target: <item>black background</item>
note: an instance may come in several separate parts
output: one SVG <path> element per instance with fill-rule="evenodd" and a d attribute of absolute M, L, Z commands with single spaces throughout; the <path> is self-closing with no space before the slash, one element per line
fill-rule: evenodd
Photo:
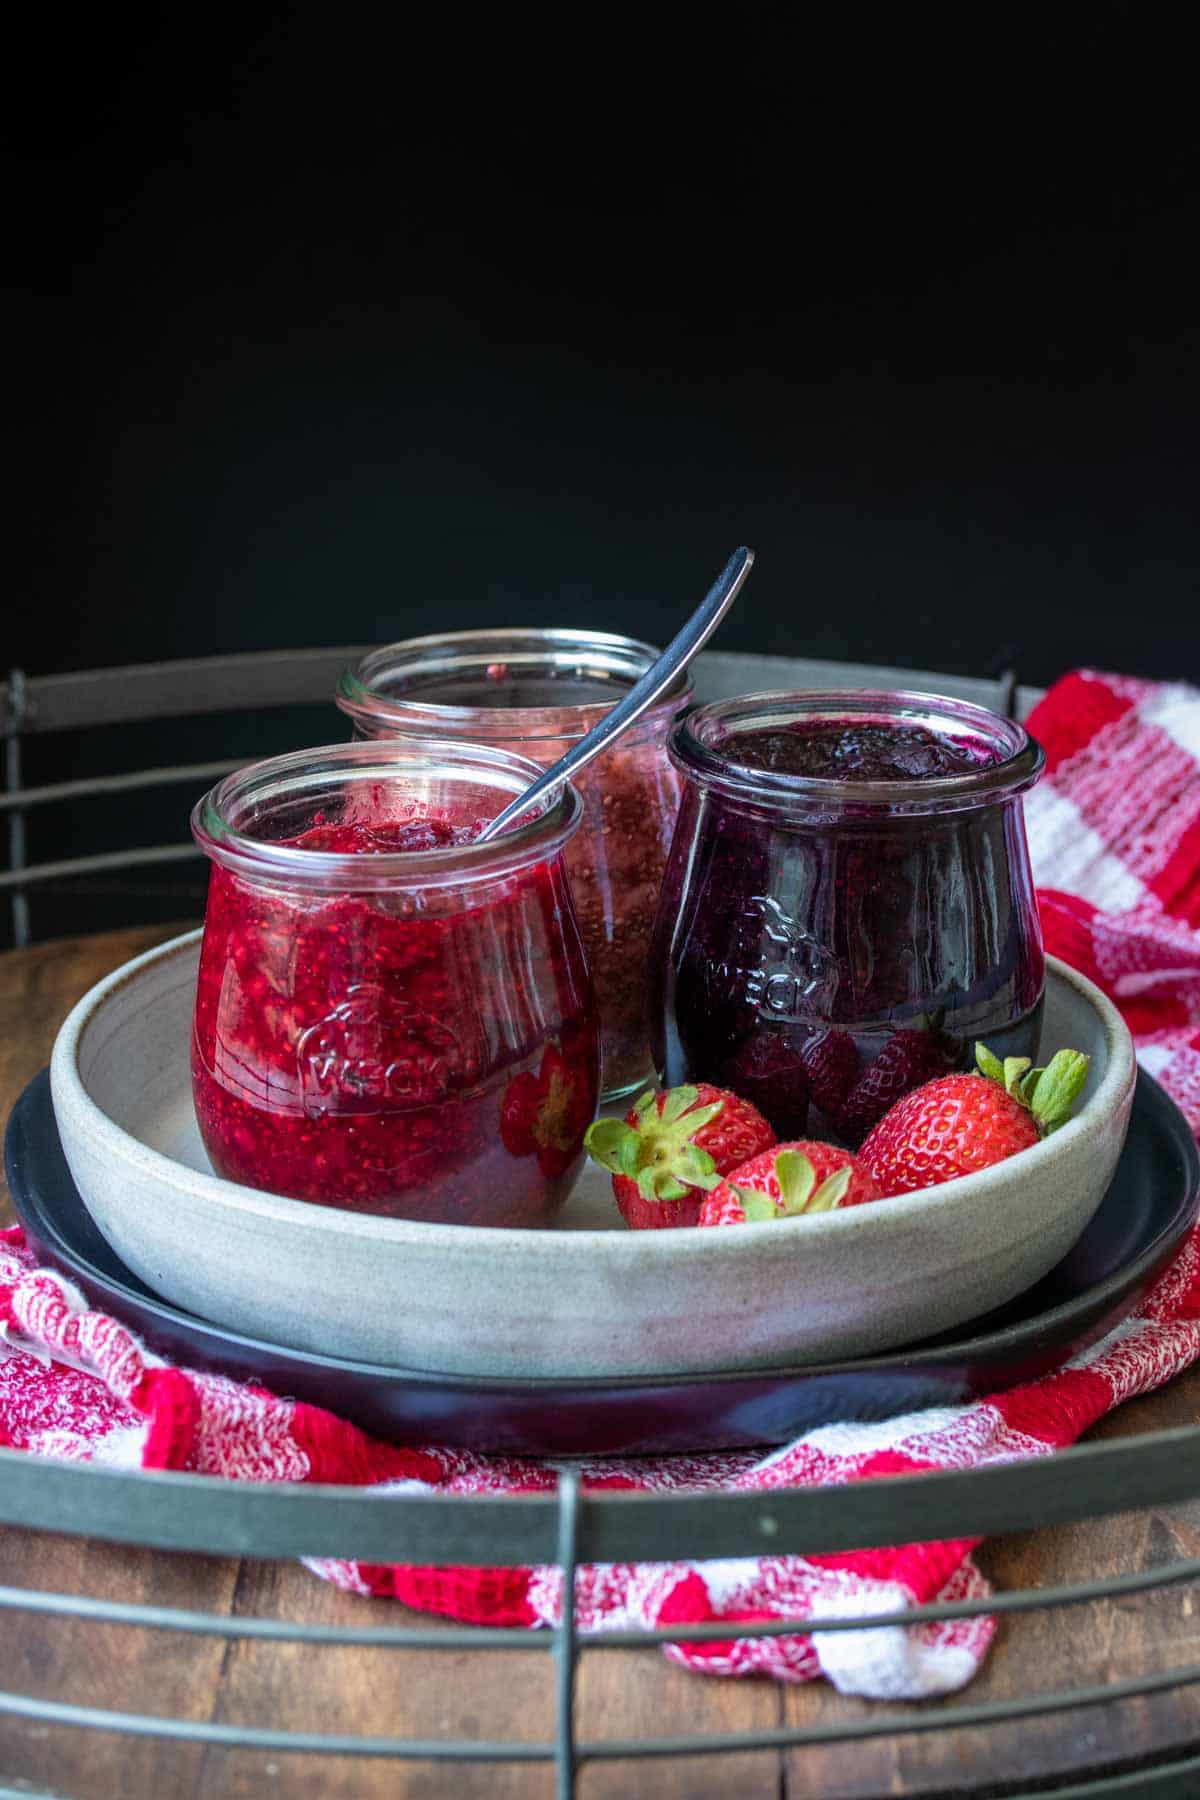
<path fill-rule="evenodd" d="M 1011 664 L 1039 684 L 1078 662 L 1163 676 L 1200 675 L 1196 421 L 1200 367 L 1194 263 L 1200 177 L 1189 61 L 1171 11 L 1120 6 L 936 10 L 739 5 L 721 11 L 491 13 L 292 9 L 244 14 L 106 12 L 70 29 L 54 14 L 12 47 L 10 241 L 19 248 L 23 295 L 10 341 L 13 575 L 0 656 L 35 673 L 229 650 L 374 641 L 479 623 L 580 623 L 663 639 L 740 541 L 758 550 L 756 573 L 716 644 L 983 674 Z"/>
<path fill-rule="evenodd" d="M 704 13 L 406 14 L 298 9 L 246 17 L 111 11 L 81 28 L 48 22 L 11 65 L 27 319 L 9 345 L 29 416 L 18 445 L 17 574 L 4 655 L 36 672 L 228 649 L 364 641 L 486 621 L 580 622 L 662 636 L 741 540 L 757 548 L 760 566 L 720 644 L 980 672 L 1012 653 L 1038 682 L 1081 660 L 1159 674 L 1200 671 L 1195 437 L 1197 153 L 1184 49 L 1164 8 L 851 9 L 838 15 L 755 5 Z"/>

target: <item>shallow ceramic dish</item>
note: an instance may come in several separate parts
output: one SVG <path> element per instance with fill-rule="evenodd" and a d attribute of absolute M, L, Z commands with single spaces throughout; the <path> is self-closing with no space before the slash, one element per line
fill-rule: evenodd
<path fill-rule="evenodd" d="M 1129 1313 L 1192 1226 L 1200 1206 L 1200 1154 L 1186 1121 L 1164 1091 L 1140 1070 L 1128 1135 L 1110 1188 L 1079 1240 L 1043 1279 L 1000 1309 L 929 1342 L 846 1362 L 691 1375 L 543 1378 L 444 1375 L 347 1360 L 273 1345 L 199 1319 L 157 1296 L 117 1259 L 86 1210 L 63 1157 L 45 1070 L 20 1097 L 5 1134 L 4 1163 L 14 1206 L 35 1251 L 80 1284 L 90 1303 L 111 1312 L 141 1335 L 151 1350 L 187 1366 L 248 1381 L 334 1412 L 391 1441 L 450 1445 L 481 1452 L 535 1455 L 661 1453 L 742 1448 L 787 1442 L 801 1432 L 832 1422 L 882 1419 L 920 1407 L 951 1405 L 1035 1379 L 1078 1357 Z"/>
<path fill-rule="evenodd" d="M 955 1182 L 874 1205 L 756 1228 L 629 1233 L 621 1227 L 600 1171 L 585 1174 L 567 1205 L 562 1228 L 543 1232 L 446 1227 L 353 1214 L 282 1198 L 227 1182 L 209 1171 L 191 1112 L 188 1048 L 199 934 L 193 933 L 135 960 L 96 986 L 64 1021 L 50 1062 L 54 1104 L 66 1159 L 90 1213 L 121 1259 L 155 1291 L 204 1318 L 296 1348 L 444 1373 L 531 1376 L 638 1375 L 769 1367 L 867 1354 L 940 1332 L 1003 1303 L 1047 1273 L 1080 1235 L 1109 1185 L 1127 1129 L 1135 1076 L 1132 1043 L 1118 1012 L 1088 981 L 1059 963 L 1049 969 L 1044 1047 L 1074 1044 L 1093 1058 L 1078 1116 L 1051 1138 L 1008 1163 Z"/>

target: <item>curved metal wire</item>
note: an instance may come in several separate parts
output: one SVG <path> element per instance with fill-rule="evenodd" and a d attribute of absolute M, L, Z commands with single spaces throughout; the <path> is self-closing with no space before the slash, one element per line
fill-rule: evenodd
<path fill-rule="evenodd" d="M 1029 1529 L 1186 1500 L 1200 1492 L 1200 1427 L 1184 1427 L 1141 1436 L 1070 1447 L 1045 1457 L 981 1468 L 884 1478 L 838 1487 L 694 1494 L 584 1493 L 578 1501 L 578 1556 L 583 1562 L 665 1561 L 791 1552 L 807 1554 Z M 169 1472 L 129 1473 L 85 1464 L 36 1462 L 20 1452 L 0 1449 L 0 1521 L 47 1530 L 81 1531 L 118 1542 L 246 1556 L 352 1556 L 371 1562 L 425 1562 L 509 1566 L 552 1563 L 556 1560 L 559 1502 L 544 1495 L 489 1497 L 379 1493 L 355 1488 L 241 1482 Z"/>
<path fill-rule="evenodd" d="M 1057 1522 L 1200 1495 L 1200 1428 L 1184 1429 L 1077 1448 L 1041 1462 L 766 1495 L 583 1495 L 574 1471 L 562 1473 L 554 1499 L 383 1496 L 346 1489 L 234 1484 L 192 1476 L 126 1475 L 80 1465 L 55 1465 L 0 1451 L 0 1511 L 10 1522 L 171 1544 L 182 1549 L 261 1555 L 332 1551 L 383 1560 L 422 1559 L 436 1530 L 439 1561 L 488 1562 L 557 1562 L 570 1596 L 579 1560 L 651 1560 L 662 1555 L 665 1529 L 675 1557 L 727 1555 L 730 1529 L 738 1546 L 766 1539 L 775 1553 L 932 1538 L 953 1518 L 955 1535 L 976 1535 L 1028 1525 L 1054 1475 Z M 234 1637 L 414 1649 L 545 1648 L 555 1656 L 556 1731 L 553 1741 L 434 1739 L 344 1735 L 183 1720 L 0 1692 L 0 1712 L 51 1724 L 281 1753 L 440 1762 L 553 1762 L 559 1800 L 572 1800 L 578 1769 L 590 1762 L 791 1750 L 861 1740 L 1001 1725 L 1060 1711 L 1100 1707 L 1200 1683 L 1200 1663 L 1096 1685 L 975 1704 L 876 1713 L 867 1718 L 741 1733 L 581 1740 L 575 1736 L 574 1684 L 580 1648 L 572 1606 L 564 1605 L 560 1624 L 550 1632 L 315 1627 L 263 1619 L 236 1619 L 11 1588 L 0 1589 L 0 1607 L 113 1623 Z M 1113 1578 L 907 1609 L 870 1619 L 869 1628 L 1088 1603 L 1196 1580 L 1200 1558 Z M 634 1648 L 729 1637 L 730 1625 L 588 1634 L 587 1646 Z M 842 1618 L 737 1626 L 739 1638 L 863 1629 L 862 1619 Z M 1136 1791 L 1186 1794 L 1187 1759 L 1160 1769 L 1161 1779 Z M 1131 1792 L 1122 1775 L 1078 1786 L 1079 1795 Z M 128 1511 L 120 1531 L 97 1530 L 96 1499 L 110 1525 L 114 1498 Z M 274 1530 L 262 1527 L 275 1505 Z"/>
<path fill-rule="evenodd" d="M 557 1496 L 489 1499 L 250 1484 L 42 1462 L 0 1450 L 0 1522 L 148 1546 L 240 1556 L 332 1555 L 366 1560 L 558 1565 L 569 1596 L 579 1563 L 820 1552 L 942 1537 L 981 1536 L 1163 1505 L 1200 1496 L 1200 1428 L 1075 1447 L 1042 1460 L 811 1490 L 699 1495 L 585 1494 L 573 1472 L 561 1476 Z M 0 1713 L 65 1726 L 289 1753 L 456 1762 L 553 1763 L 559 1800 L 571 1800 L 578 1770 L 588 1762 L 768 1751 L 996 1725 L 1060 1711 L 1092 1708 L 1200 1684 L 1200 1664 L 1145 1674 L 1124 1681 L 992 1702 L 881 1712 L 843 1722 L 708 1736 L 576 1740 L 574 1708 L 575 1677 L 581 1648 L 630 1649 L 728 1639 L 729 1623 L 577 1634 L 572 1605 L 550 1631 L 303 1625 L 3 1587 L 0 1610 L 224 1638 L 418 1650 L 544 1650 L 553 1654 L 557 1728 L 552 1742 L 339 1736 L 121 1712 L 11 1693 L 0 1693 Z M 231 659 L 31 682 L 29 705 L 5 733 L 18 750 L 20 732 L 229 705 L 229 667 L 267 703 L 287 703 L 327 685 L 330 664 L 349 652 Z M 1199 1558 L 1091 1581 L 903 1609 L 870 1618 L 870 1629 L 1091 1604 L 1200 1579 Z M 1059 1800 L 1123 1794 L 1185 1800 L 1200 1793 L 1200 1758 L 1189 1749 L 1161 1765 L 1054 1785 Z M 83 792 L 131 789 L 198 774 L 198 767 L 102 777 L 25 794 L 10 759 L 5 800 L 11 829 L 28 805 Z M 860 1618 L 739 1623 L 738 1637 L 778 1637 L 864 1629 Z M 717 656 L 735 687 L 760 684 L 759 659 Z M 37 876 L 14 843 L 6 886 L 18 889 Z M 111 859 L 135 863 L 192 854 L 183 846 L 163 846 Z M 46 874 L 74 874 L 104 858 L 63 861 Z M 1005 692 L 1018 711 L 1022 702 L 1010 677 Z"/>

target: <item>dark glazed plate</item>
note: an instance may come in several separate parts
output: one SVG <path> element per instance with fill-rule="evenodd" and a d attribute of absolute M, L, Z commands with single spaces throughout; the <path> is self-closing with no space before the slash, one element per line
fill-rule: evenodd
<path fill-rule="evenodd" d="M 915 1408 L 958 1403 L 1031 1380 L 1082 1352 L 1128 1313 L 1186 1233 L 1200 1209 L 1200 1156 L 1186 1121 L 1159 1085 L 1139 1072 L 1129 1134 L 1112 1184 L 1090 1225 L 1061 1264 L 1016 1301 L 941 1338 L 863 1360 L 717 1375 L 535 1380 L 452 1377 L 323 1357 L 240 1336 L 169 1305 L 131 1273 L 103 1240 L 81 1200 L 62 1153 L 45 1070 L 26 1089 L 12 1113 L 5 1139 L 5 1169 L 18 1215 L 36 1252 L 80 1284 L 91 1302 L 129 1324 L 156 1353 L 187 1366 L 256 1382 L 279 1394 L 325 1407 L 378 1436 L 409 1443 L 438 1443 L 480 1451 L 536 1455 L 646 1453 L 777 1445 L 812 1427 L 834 1421 L 883 1419 Z"/>

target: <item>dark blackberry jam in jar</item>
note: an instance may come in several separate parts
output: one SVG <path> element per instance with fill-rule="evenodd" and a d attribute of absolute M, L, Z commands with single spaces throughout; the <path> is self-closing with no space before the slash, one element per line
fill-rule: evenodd
<path fill-rule="evenodd" d="M 556 1214 L 582 1161 L 582 1138 L 598 1101 L 599 1043 L 595 1004 L 561 851 L 583 810 L 570 786 L 498 841 L 477 845 L 477 830 L 537 776 L 537 766 L 482 745 L 427 743 L 347 744 L 260 762 L 220 782 L 192 814 L 195 837 L 213 861 L 197 989 L 192 1050 L 193 1093 L 200 1132 L 214 1169 L 230 1179 L 301 1200 L 430 1222 L 506 1226 L 541 1226 Z"/>
<path fill-rule="evenodd" d="M 698 708 L 676 725 L 668 745 L 685 787 L 656 924 L 652 1020 L 657 1068 L 666 1083 L 705 1080 L 731 1087 L 758 1105 L 781 1136 L 822 1135 L 856 1145 L 900 1094 L 970 1060 L 977 1039 L 1002 1055 L 1037 1055 L 1045 965 L 1020 798 L 1042 773 L 1043 753 L 1020 725 L 965 702 L 918 693 L 842 691 L 744 696 Z"/>

